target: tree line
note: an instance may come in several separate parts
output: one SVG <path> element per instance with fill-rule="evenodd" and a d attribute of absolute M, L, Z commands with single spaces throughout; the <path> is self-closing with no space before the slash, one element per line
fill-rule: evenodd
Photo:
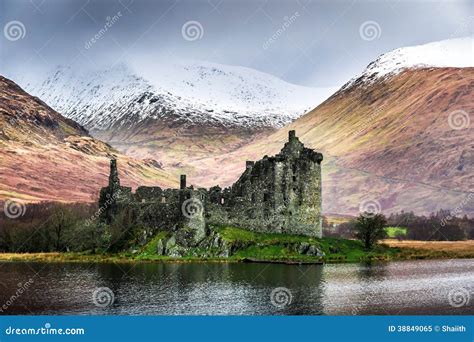
<path fill-rule="evenodd" d="M 69 251 L 82 252 L 116 252 L 125 250 L 142 243 L 147 237 L 147 227 L 139 227 L 132 225 L 133 219 L 131 212 L 123 211 L 109 226 L 96 219 L 98 208 L 97 204 L 77 204 L 41 203 L 28 205 L 23 216 L 16 218 L 9 218 L 4 215 L 0 215 L 0 252 L 65 252 Z M 406 233 L 395 237 L 399 239 L 420 240 L 459 240 L 474 239 L 474 219 L 466 216 L 461 217 L 451 216 L 449 211 L 441 210 L 428 216 L 418 216 L 411 212 L 403 212 L 392 214 L 386 218 L 383 214 L 371 215 L 362 215 L 358 217 L 337 225 L 329 224 L 327 218 L 323 218 L 323 236 L 356 239 L 361 240 L 368 249 L 377 241 L 387 237 L 385 227 L 401 227 L 406 228 Z"/>
<path fill-rule="evenodd" d="M 406 229 L 406 234 L 401 233 L 394 237 L 398 239 L 432 241 L 450 241 L 474 239 L 474 218 L 470 218 L 465 215 L 461 217 L 453 216 L 449 210 L 440 210 L 427 216 L 418 216 L 411 212 L 402 212 L 391 214 L 387 217 L 383 216 L 386 220 L 385 227 L 401 227 Z M 358 219 L 355 218 L 338 225 L 333 225 L 329 224 L 327 218 L 323 218 L 323 236 L 350 238 L 356 238 L 357 233 L 356 224 Z"/>
<path fill-rule="evenodd" d="M 79 252 L 83 251 L 96 252 L 116 252 L 124 249 L 142 236 L 142 231 L 131 225 L 132 220 L 125 212 L 108 226 L 96 219 L 95 213 L 99 210 L 97 204 L 81 204 L 43 203 L 28 205 L 22 216 L 15 218 L 9 218 L 4 215 L 0 215 L 0 252 L 13 252 L 17 253 L 32 252 L 65 252 L 72 251 Z"/>

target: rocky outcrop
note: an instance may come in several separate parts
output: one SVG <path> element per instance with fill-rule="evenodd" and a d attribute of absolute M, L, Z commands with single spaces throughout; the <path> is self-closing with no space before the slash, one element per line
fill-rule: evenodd
<path fill-rule="evenodd" d="M 249 247 L 254 246 L 262 248 L 266 247 L 256 242 L 242 241 L 229 241 L 222 237 L 220 233 L 214 230 L 209 230 L 204 238 L 198 239 L 199 233 L 191 229 L 183 229 L 168 237 L 156 240 L 156 255 L 162 256 L 166 256 L 174 258 L 189 257 L 214 258 L 227 258 L 233 256 L 239 251 L 244 250 Z M 306 242 L 295 242 L 286 244 L 286 249 L 290 252 L 296 253 L 302 256 L 324 257 L 325 255 L 317 244 Z"/>
<path fill-rule="evenodd" d="M 188 257 L 204 257 L 202 258 L 216 257 L 225 258 L 230 256 L 237 249 L 233 245 L 227 242 L 215 231 L 210 231 L 204 238 L 200 238 L 198 233 L 191 229 L 182 229 L 169 237 L 157 240 L 156 243 L 156 255 L 163 256 L 167 256 L 175 258 Z"/>
<path fill-rule="evenodd" d="M 296 243 L 289 247 L 292 249 L 296 252 L 302 255 L 315 256 L 322 257 L 326 254 L 320 250 L 318 246 L 311 244 L 307 242 L 302 242 L 300 243 Z"/>

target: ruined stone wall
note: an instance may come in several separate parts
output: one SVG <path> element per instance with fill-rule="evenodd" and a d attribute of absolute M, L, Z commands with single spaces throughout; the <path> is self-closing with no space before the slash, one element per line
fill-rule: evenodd
<path fill-rule="evenodd" d="M 205 200 L 206 191 L 196 190 L 192 188 L 176 189 L 162 189 L 159 187 L 139 187 L 134 194 L 129 187 L 113 186 L 102 188 L 99 203 L 100 208 L 105 208 L 101 213 L 101 217 L 104 222 L 111 223 L 122 214 L 126 212 L 135 225 L 146 227 L 152 235 L 155 231 L 177 231 L 184 228 L 189 228 L 196 231 L 201 237 L 205 232 L 204 208 L 202 204 Z"/>
<path fill-rule="evenodd" d="M 197 241 L 205 237 L 207 224 L 229 225 L 260 232 L 285 233 L 321 237 L 321 167 L 322 155 L 304 146 L 295 135 L 294 131 L 290 131 L 289 140 L 278 155 L 271 157 L 265 156 L 262 160 L 255 162 L 247 162 L 246 170 L 232 187 L 223 189 L 217 186 L 209 189 L 186 187 L 186 177 L 182 175 L 180 189 L 162 189 L 158 187 L 139 187 L 134 194 L 130 188 L 120 186 L 115 160 L 111 162 L 111 176 L 109 180 L 109 186 L 101 190 L 100 205 L 102 206 L 112 199 L 103 215 L 103 219 L 108 222 L 125 210 L 132 211 L 132 216 L 136 223 L 157 230 L 178 231 L 177 238 L 182 236 L 184 241 Z M 119 195 L 114 197 L 117 191 Z"/>
<path fill-rule="evenodd" d="M 262 160 L 255 162 L 247 162 L 246 170 L 235 184 L 229 189 L 225 189 L 221 195 L 221 202 L 215 200 L 211 202 L 221 205 L 213 205 L 208 207 L 208 222 L 218 224 L 227 224 L 248 229 L 259 232 L 286 233 L 321 237 L 322 232 L 321 221 L 321 167 L 322 155 L 304 146 L 292 132 L 281 153 L 273 157 L 265 156 Z M 216 199 L 220 197 L 214 192 L 210 197 Z"/>

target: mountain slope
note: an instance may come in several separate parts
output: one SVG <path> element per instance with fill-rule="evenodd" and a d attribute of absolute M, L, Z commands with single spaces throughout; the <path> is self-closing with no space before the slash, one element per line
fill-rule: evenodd
<path fill-rule="evenodd" d="M 174 172 L 194 172 L 191 161 L 232 151 L 269 134 L 300 116 L 330 95 L 336 89 L 314 89 L 290 84 L 270 75 L 246 68 L 201 62 L 188 61 L 165 64 L 156 63 L 152 68 L 138 67 L 138 71 L 122 64 L 106 70 L 76 72 L 70 68 L 61 68 L 41 84 L 30 83 L 26 87 L 29 92 L 40 97 L 67 117 L 77 121 L 88 129 L 94 137 L 107 142 L 122 152 L 134 157 L 157 159 Z"/>
<path fill-rule="evenodd" d="M 402 69 L 403 60 L 395 61 L 393 52 L 381 57 L 377 61 L 393 60 L 393 68 L 382 75 L 371 72 L 382 68 L 378 63 L 372 64 L 361 75 L 352 80 L 321 105 L 283 129 L 253 144 L 244 147 L 222 158 L 203 160 L 202 164 L 214 163 L 219 165 L 219 174 L 213 181 L 228 185 L 244 169 L 244 160 L 260 158 L 265 154 L 274 154 L 287 138 L 287 130 L 294 129 L 305 144 L 324 153 L 323 172 L 323 208 L 326 212 L 356 214 L 361 203 L 366 200 L 376 200 L 385 212 L 408 210 L 427 214 L 440 208 L 460 208 L 463 213 L 474 214 L 474 204 L 472 200 L 467 200 L 469 192 L 473 192 L 474 166 L 474 127 L 472 120 L 474 105 L 474 67 L 456 67 L 458 59 L 453 60 L 454 67 L 433 67 L 429 59 L 422 63 L 406 64 Z M 437 43 L 444 47 L 449 55 L 471 55 L 470 44 L 458 44 L 457 40 Z M 400 56 L 406 56 L 402 48 L 395 52 Z M 411 54 L 415 48 L 409 48 Z M 450 65 L 448 59 L 444 65 Z"/>
<path fill-rule="evenodd" d="M 0 200 L 13 199 L 28 201 L 54 200 L 59 201 L 95 201 L 99 188 L 107 183 L 109 159 L 113 156 L 117 158 L 122 172 L 124 183 L 133 186 L 140 184 L 156 184 L 164 186 L 175 186 L 177 181 L 166 173 L 153 161 L 138 161 L 120 154 L 108 145 L 89 136 L 83 127 L 71 120 L 63 117 L 39 99 L 28 94 L 12 81 L 0 76 Z"/>

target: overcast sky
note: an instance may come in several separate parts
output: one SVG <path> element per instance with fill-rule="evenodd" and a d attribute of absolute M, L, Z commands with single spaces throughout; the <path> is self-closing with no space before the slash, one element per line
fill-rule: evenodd
<path fill-rule="evenodd" d="M 473 31 L 473 1 L 354 1 L 280 0 L 270 1 L 248 0 L 172 0 L 0 0 L 0 17 L 2 32 L 0 39 L 0 73 L 12 77 L 26 73 L 31 76 L 43 70 L 49 70 L 60 64 L 82 68 L 112 64 L 121 62 L 146 60 L 161 63 L 176 59 L 194 59 L 249 67 L 272 74 L 292 83 L 311 86 L 339 86 L 359 72 L 380 54 L 399 47 L 470 35 Z M 108 22 L 107 32 L 102 31 Z"/>

